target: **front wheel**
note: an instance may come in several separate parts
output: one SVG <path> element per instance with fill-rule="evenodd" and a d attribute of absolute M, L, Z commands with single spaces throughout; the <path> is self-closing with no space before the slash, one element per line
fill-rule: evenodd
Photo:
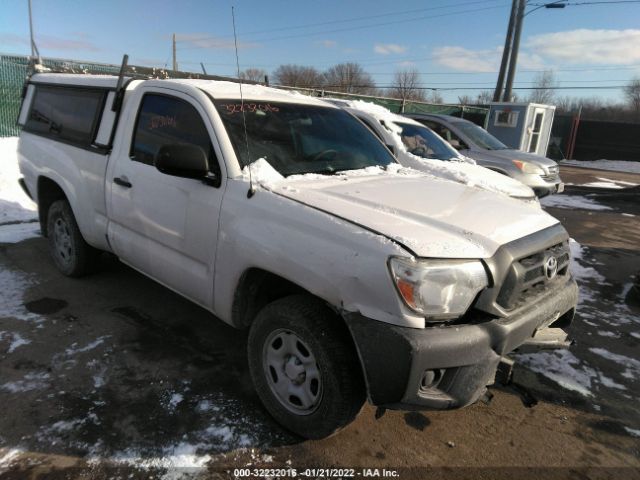
<path fill-rule="evenodd" d="M 357 415 L 365 401 L 365 390 L 362 375 L 355 351 L 345 327 L 320 300 L 304 295 L 296 295 L 277 300 L 262 309 L 251 326 L 248 345 L 249 366 L 252 378 L 258 394 L 268 411 L 281 425 L 303 437 L 317 439 L 329 436 L 349 424 Z"/>

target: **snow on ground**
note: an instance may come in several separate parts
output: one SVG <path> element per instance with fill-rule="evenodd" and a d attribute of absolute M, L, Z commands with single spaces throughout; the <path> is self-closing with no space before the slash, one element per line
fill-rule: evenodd
<path fill-rule="evenodd" d="M 580 185 L 580 186 L 587 187 L 609 189 L 622 189 L 637 186 L 638 183 L 629 182 L 620 180 L 611 179 L 603 177 L 596 177 L 597 182 L 592 182 Z"/>
<path fill-rule="evenodd" d="M 599 159 L 601 160 L 589 161 L 567 160 L 563 160 L 559 163 L 562 165 L 566 165 L 598 169 L 631 173 L 640 173 L 640 161 L 633 161 L 613 160 Z"/>
<path fill-rule="evenodd" d="M 17 182 L 21 175 L 18 168 L 17 149 L 18 138 L 14 137 L 0 138 L 0 243 L 15 243 L 39 235 L 39 228 L 35 203 L 29 199 Z"/>
<path fill-rule="evenodd" d="M 517 362 L 553 381 L 564 388 L 574 391 L 585 397 L 592 398 L 597 396 L 595 392 L 604 389 L 615 390 L 621 393 L 632 390 L 631 383 L 640 381 L 640 361 L 623 355 L 617 354 L 600 347 L 592 347 L 586 352 L 598 356 L 590 361 L 585 360 L 583 352 L 579 354 L 571 350 L 545 351 L 527 354 L 515 354 Z M 611 286 L 606 280 L 593 266 L 595 261 L 588 257 L 588 250 L 573 239 L 569 239 L 572 258 L 570 269 L 579 286 L 580 292 L 577 313 L 580 322 L 597 336 L 618 337 L 620 326 L 634 322 L 640 324 L 640 318 L 632 312 L 622 299 L 612 302 L 606 302 L 607 314 L 602 314 L 604 299 L 600 297 L 599 291 L 603 287 Z M 603 372 L 603 368 L 607 369 L 607 375 Z M 615 363 L 614 369 L 609 363 Z M 612 371 L 616 378 L 611 378 Z"/>
<path fill-rule="evenodd" d="M 557 194 L 555 195 L 548 195 L 540 200 L 541 205 L 547 207 L 570 209 L 597 210 L 600 211 L 613 210 L 612 208 L 599 204 L 593 200 L 582 196 L 578 196 L 563 194 Z"/>

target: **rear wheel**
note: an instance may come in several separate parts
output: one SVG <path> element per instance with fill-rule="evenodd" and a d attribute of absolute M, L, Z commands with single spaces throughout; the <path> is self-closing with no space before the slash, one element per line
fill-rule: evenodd
<path fill-rule="evenodd" d="M 90 271 L 94 263 L 97 251 L 85 242 L 79 229 L 69 203 L 65 200 L 59 200 L 52 203 L 48 210 L 47 221 L 47 229 L 50 252 L 58 270 L 65 275 L 73 277 L 82 276 Z"/>
<path fill-rule="evenodd" d="M 258 394 L 270 414 L 284 427 L 306 438 L 323 438 L 331 435 L 350 423 L 357 415 L 365 401 L 365 389 L 356 353 L 346 330 L 334 314 L 320 300 L 304 295 L 295 295 L 278 300 L 264 307 L 257 316 L 250 330 L 248 350 L 250 371 Z"/>

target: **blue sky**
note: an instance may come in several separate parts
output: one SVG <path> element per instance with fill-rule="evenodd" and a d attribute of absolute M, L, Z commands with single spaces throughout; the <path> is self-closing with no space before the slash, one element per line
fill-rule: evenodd
<path fill-rule="evenodd" d="M 42 56 L 114 63 L 120 63 L 123 52 L 129 54 L 131 63 L 153 66 L 171 66 L 171 33 L 177 33 L 179 67 L 184 70 L 200 71 L 200 62 L 204 63 L 209 73 L 232 76 L 235 72 L 231 5 L 235 7 L 241 68 L 258 67 L 270 73 L 280 64 L 291 63 L 313 66 L 321 71 L 339 62 L 356 61 L 371 73 L 379 86 L 389 85 L 397 68 L 416 67 L 425 86 L 439 88 L 446 101 L 455 101 L 460 94 L 476 95 L 481 89 L 494 89 L 511 0 L 407 0 L 400 2 L 330 0 L 322 2 L 271 0 L 267 1 L 163 0 L 32 0 L 36 40 Z M 560 86 L 621 86 L 640 73 L 640 3 L 613 3 L 601 5 L 570 5 L 563 9 L 541 9 L 526 16 L 516 86 L 527 87 L 540 70 L 553 69 Z M 29 53 L 27 0 L 3 0 L 0 4 L 0 53 Z M 620 89 L 558 91 L 558 95 L 595 96 L 617 100 L 623 97 Z M 466 88 L 470 90 L 443 90 L 448 88 Z"/>

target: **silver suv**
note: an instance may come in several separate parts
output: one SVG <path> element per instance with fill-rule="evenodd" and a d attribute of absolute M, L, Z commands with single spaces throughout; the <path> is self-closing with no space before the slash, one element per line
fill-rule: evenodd
<path fill-rule="evenodd" d="M 508 147 L 482 128 L 470 121 L 447 115 L 427 114 L 404 114 L 418 121 L 433 130 L 445 139 L 462 154 L 473 159 L 480 165 L 509 176 L 520 181 L 533 189 L 538 197 L 543 197 L 550 194 L 563 192 L 564 186 L 559 175 L 559 168 L 556 162 L 540 155 L 525 152 Z"/>

